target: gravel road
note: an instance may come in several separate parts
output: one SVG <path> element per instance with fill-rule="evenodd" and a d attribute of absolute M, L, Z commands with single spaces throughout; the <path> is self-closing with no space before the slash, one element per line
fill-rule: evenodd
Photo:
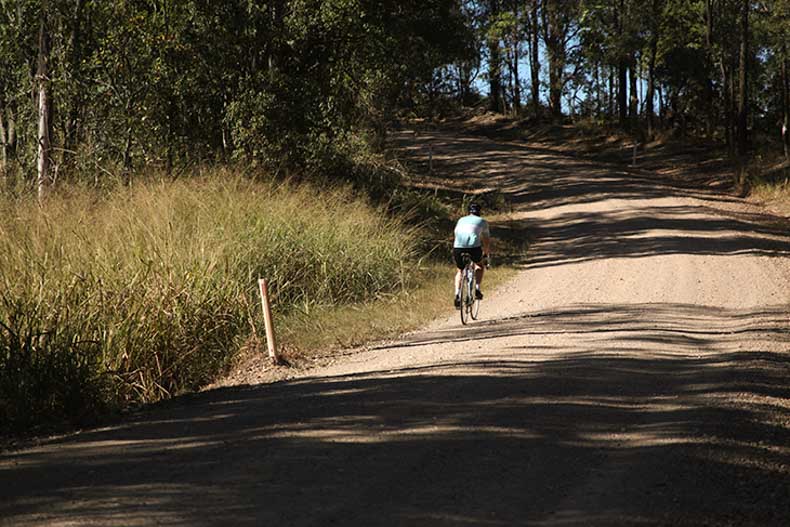
<path fill-rule="evenodd" d="M 790 233 L 788 223 L 738 199 L 669 182 L 648 171 L 581 159 L 543 145 L 504 142 L 435 132 L 416 139 L 404 133 L 400 139 L 407 155 L 425 158 L 430 143 L 434 165 L 454 189 L 497 188 L 514 203 L 513 214 L 493 218 L 499 237 L 529 236 L 534 241 L 516 279 L 487 294 L 478 323 L 462 328 L 456 313 L 396 342 L 353 352 L 283 382 L 222 388 L 186 397 L 113 426 L 46 441 L 34 448 L 0 455 L 0 525 L 275 525 L 569 526 L 584 525 L 788 526 L 790 522 Z"/>

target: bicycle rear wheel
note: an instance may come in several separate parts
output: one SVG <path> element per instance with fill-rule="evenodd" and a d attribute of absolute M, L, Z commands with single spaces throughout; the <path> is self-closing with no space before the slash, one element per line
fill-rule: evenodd
<path fill-rule="evenodd" d="M 462 272 L 461 291 L 460 289 L 461 300 L 460 315 L 462 324 L 466 326 L 468 318 L 472 314 L 469 310 L 471 302 L 473 301 L 473 297 L 470 297 L 469 280 L 470 264 L 467 264 Z"/>

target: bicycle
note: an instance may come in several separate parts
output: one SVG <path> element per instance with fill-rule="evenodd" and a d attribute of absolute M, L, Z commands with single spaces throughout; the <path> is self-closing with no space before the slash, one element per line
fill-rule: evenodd
<path fill-rule="evenodd" d="M 468 319 L 477 320 L 480 306 L 480 300 L 476 298 L 477 281 L 475 272 L 476 267 L 471 257 L 468 253 L 462 253 L 462 258 L 464 263 L 464 267 L 462 271 L 462 277 L 460 295 L 461 299 L 460 313 L 462 325 L 466 325 Z"/>

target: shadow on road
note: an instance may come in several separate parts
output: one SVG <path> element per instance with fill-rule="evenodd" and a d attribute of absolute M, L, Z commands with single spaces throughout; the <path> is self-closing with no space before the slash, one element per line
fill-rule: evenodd
<path fill-rule="evenodd" d="M 404 160 L 418 165 L 422 174 L 421 185 L 459 198 L 464 194 L 473 194 L 487 188 L 494 188 L 506 195 L 517 208 L 525 204 L 530 210 L 544 210 L 568 204 L 586 204 L 608 199 L 646 199 L 682 196 L 702 198 L 714 202 L 738 202 L 737 198 L 725 195 L 718 187 L 704 188 L 699 182 L 674 179 L 653 170 L 630 167 L 621 162 L 606 162 L 585 159 L 555 148 L 519 142 L 496 142 L 476 137 L 428 133 L 415 137 L 409 133 L 401 133 L 393 138 L 393 146 L 399 149 Z M 433 174 L 426 176 L 429 156 L 432 160 Z"/>
<path fill-rule="evenodd" d="M 153 523 L 207 525 L 785 525 L 790 513 L 790 416 L 786 380 L 790 366 L 787 355 L 739 348 L 739 337 L 790 342 L 780 305 L 749 312 L 683 305 L 599 306 L 574 306 L 541 316 L 526 316 L 418 336 L 406 345 L 490 339 L 537 333 L 577 334 L 573 348 L 524 348 L 523 360 L 483 359 L 333 378 L 311 378 L 269 385 L 226 388 L 183 398 L 117 426 L 47 443 L 37 449 L 0 457 L 0 524 L 21 525 L 91 520 L 95 525 Z M 699 350 L 697 354 L 673 353 L 679 347 Z M 595 339 L 605 339 L 604 353 Z"/>
<path fill-rule="evenodd" d="M 500 262 L 538 268 L 609 258 L 636 258 L 658 255 L 684 254 L 695 255 L 752 255 L 783 257 L 790 255 L 790 221 L 765 214 L 738 212 L 718 207 L 729 202 L 736 203 L 742 201 L 723 194 L 720 190 L 700 188 L 699 182 L 674 180 L 655 172 L 625 167 L 621 164 L 588 161 L 558 150 L 522 143 L 494 143 L 476 137 L 426 134 L 417 139 L 403 132 L 394 140 L 405 157 L 421 164 L 427 161 L 429 145 L 436 173 L 427 179 L 427 187 L 450 194 L 460 203 L 463 194 L 473 194 L 484 189 L 495 189 L 507 196 L 516 211 L 558 211 L 553 215 L 538 221 L 522 218 L 496 217 L 493 236 L 506 241 L 509 246 L 520 240 L 529 240 L 531 244 L 528 259 L 521 251 L 500 255 Z M 606 208 L 607 212 L 595 212 L 578 207 L 602 201 L 617 201 L 621 204 Z M 670 200 L 665 203 L 661 198 L 700 198 L 708 205 L 679 206 Z M 637 203 L 653 199 L 659 200 L 655 206 L 624 206 L 629 201 Z"/>
<path fill-rule="evenodd" d="M 606 213 L 574 213 L 562 214 L 533 227 L 532 235 L 539 240 L 527 264 L 530 268 L 553 266 L 609 258 L 636 258 L 649 256 L 681 254 L 690 255 L 753 255 L 775 257 L 787 257 L 790 253 L 790 232 L 786 224 L 776 224 L 775 218 L 759 214 L 733 213 L 728 217 L 716 214 L 702 207 L 667 206 L 644 209 L 638 213 L 617 210 Z"/>

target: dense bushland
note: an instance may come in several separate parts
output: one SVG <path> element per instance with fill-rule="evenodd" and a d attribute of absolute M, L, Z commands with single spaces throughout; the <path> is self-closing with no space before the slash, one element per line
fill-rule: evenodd
<path fill-rule="evenodd" d="M 405 267 L 417 242 L 415 232 L 344 189 L 317 191 L 314 187 L 247 181 L 222 170 L 209 175 L 178 181 L 145 183 L 103 195 L 81 190 L 50 198 L 43 209 L 32 201 L 0 200 L 0 422 L 4 428 L 25 428 L 42 421 L 82 421 L 111 407 L 154 401 L 198 387 L 214 379 L 253 333 L 260 320 L 255 280 L 261 275 L 271 279 L 277 317 L 282 321 L 317 306 L 367 300 L 405 287 Z"/>
<path fill-rule="evenodd" d="M 340 168 L 360 135 L 379 145 L 401 102 L 419 97 L 438 66 L 470 53 L 468 28 L 455 0 L 418 1 L 322 0 L 221 1 L 39 0 L 4 0 L 0 2 L 0 158 L 0 174 L 11 188 L 57 185 L 87 178 L 106 179 L 108 173 L 130 178 L 142 167 L 158 166 L 171 171 L 196 162 L 237 160 L 266 166 L 271 172 L 346 176 Z"/>

